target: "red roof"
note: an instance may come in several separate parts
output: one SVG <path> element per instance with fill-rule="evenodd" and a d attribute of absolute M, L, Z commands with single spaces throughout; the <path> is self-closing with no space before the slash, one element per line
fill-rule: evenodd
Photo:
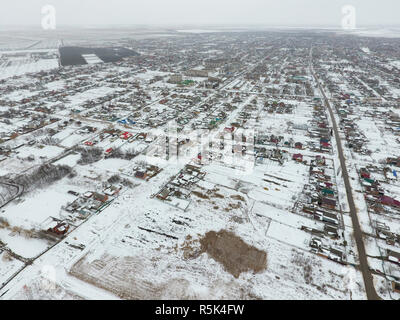
<path fill-rule="evenodd" d="M 132 134 L 128 132 L 125 132 L 121 134 L 120 137 L 122 139 L 127 139 L 133 136 L 132 135 Z"/>
<path fill-rule="evenodd" d="M 235 130 L 235 127 L 225 127 L 225 131 L 232 132 Z"/>
<path fill-rule="evenodd" d="M 400 207 L 400 201 L 398 201 L 388 196 L 382 196 L 380 199 L 382 204 L 392 206 Z"/>

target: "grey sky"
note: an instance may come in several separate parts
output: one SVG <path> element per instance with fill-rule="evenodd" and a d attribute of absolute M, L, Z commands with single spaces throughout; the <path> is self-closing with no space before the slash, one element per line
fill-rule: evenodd
<path fill-rule="evenodd" d="M 313 26 L 317 25 L 340 26 L 342 16 L 341 9 L 343 5 L 350 4 L 355 6 L 357 17 L 357 26 L 368 25 L 400 25 L 400 0 L 395 0 L 1 0 L 0 25 L 40 25 L 41 17 L 41 6 L 48 4 L 55 5 L 56 11 L 57 25 L 88 25 L 133 24 L 171 25 L 194 24 L 219 24 L 242 25 L 252 24 L 288 26 L 292 25 Z"/>

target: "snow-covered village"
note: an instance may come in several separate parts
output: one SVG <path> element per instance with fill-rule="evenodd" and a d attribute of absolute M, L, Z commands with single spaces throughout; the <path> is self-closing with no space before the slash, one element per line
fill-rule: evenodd
<path fill-rule="evenodd" d="M 225 28 L 92 28 L 85 32 L 61 27 L 51 34 L 41 30 L 0 30 L 0 300 L 48 299 L 67 300 L 117 299 L 306 300 L 400 300 L 400 288 L 400 38 L 377 32 L 346 32 L 339 30 Z"/>

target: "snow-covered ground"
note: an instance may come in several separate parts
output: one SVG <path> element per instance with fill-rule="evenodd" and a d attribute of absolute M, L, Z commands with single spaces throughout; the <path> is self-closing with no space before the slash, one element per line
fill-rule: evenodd
<path fill-rule="evenodd" d="M 59 68 L 57 59 L 32 60 L 35 54 L 47 52 L 9 52 L 0 67 L 4 72 L 0 109 L 6 120 L 0 127 L 1 138 L 0 177 L 6 182 L 19 181 L 26 188 L 23 193 L 0 210 L 0 294 L 3 299 L 195 299 L 366 299 L 363 277 L 358 267 L 359 260 L 345 188 L 337 152 L 337 143 L 330 132 L 332 121 L 318 99 L 319 95 L 309 67 L 309 47 L 301 45 L 294 55 L 290 50 L 299 43 L 291 37 L 291 48 L 281 41 L 273 45 L 269 34 L 262 43 L 260 33 L 242 38 L 240 34 L 220 37 L 212 30 L 178 30 L 182 35 L 165 40 L 138 40 L 144 56 L 107 64 L 94 55 L 84 56 L 89 65 Z M 358 125 L 355 129 L 366 141 L 363 147 L 373 153 L 356 153 L 350 149 L 343 130 L 340 132 L 361 230 L 365 233 L 365 245 L 378 292 L 386 300 L 392 297 L 380 272 L 397 276 L 400 272 L 395 264 L 381 259 L 382 251 L 397 250 L 396 246 L 374 236 L 373 219 L 385 222 L 393 232 L 400 233 L 400 224 L 394 215 L 373 215 L 365 198 L 365 187 L 357 171 L 368 164 L 381 165 L 387 156 L 397 156 L 398 136 L 386 129 L 385 114 L 371 115 L 368 105 L 360 102 L 364 96 L 380 98 L 384 104 L 393 101 L 380 89 L 395 87 L 395 82 L 385 78 L 383 71 L 371 79 L 337 51 L 324 44 L 319 47 L 318 69 L 335 85 L 328 88 L 333 105 L 340 101 L 334 94 L 351 92 L 353 112 L 346 117 Z M 266 265 L 259 269 L 250 268 L 237 275 L 203 247 L 204 240 L 209 231 L 229 231 L 251 248 L 266 255 Z M 173 74 L 184 74 L 187 69 L 202 67 L 209 56 L 230 57 L 231 50 L 240 53 L 232 64 L 229 59 L 209 73 L 222 79 L 219 87 L 212 89 L 209 82 L 213 79 L 183 76 L 187 83 L 167 83 Z M 348 50 L 361 61 L 377 59 L 377 48 L 362 40 Z M 395 197 L 400 195 L 398 180 L 387 181 L 378 169 L 371 177 L 380 181 L 385 194 Z M 50 182 L 23 180 L 38 169 Z M 322 207 L 322 192 L 326 192 L 335 204 Z M 172 123 L 177 130 L 167 141 L 179 144 L 164 148 Z M 231 130 L 240 138 L 230 144 Z M 59 178 L 54 168 L 68 170 Z M 320 147 L 326 138 L 329 142 L 326 148 Z M 336 122 L 340 124 L 341 116 L 335 113 Z M 379 106 L 386 111 L 396 107 Z M 69 226 L 63 235 L 63 222 Z M 5 187 L 0 187 L 0 194 L 6 194 Z M 330 228 L 337 231 L 336 236 L 329 233 Z M 206 131 L 206 140 L 198 138 Z M 228 258 L 238 254 L 233 249 Z M 232 67 L 233 71 L 226 73 L 225 68 Z"/>

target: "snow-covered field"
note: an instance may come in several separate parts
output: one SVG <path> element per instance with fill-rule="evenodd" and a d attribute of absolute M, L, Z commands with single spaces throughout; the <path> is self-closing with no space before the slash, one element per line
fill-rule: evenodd
<path fill-rule="evenodd" d="M 44 71 L 55 69 L 59 67 L 58 60 L 56 59 L 43 59 L 38 61 L 23 60 L 19 61 L 12 61 L 11 65 L 4 63 L 0 65 L 0 79 L 5 79 L 10 77 L 23 75 L 29 73 Z"/>

